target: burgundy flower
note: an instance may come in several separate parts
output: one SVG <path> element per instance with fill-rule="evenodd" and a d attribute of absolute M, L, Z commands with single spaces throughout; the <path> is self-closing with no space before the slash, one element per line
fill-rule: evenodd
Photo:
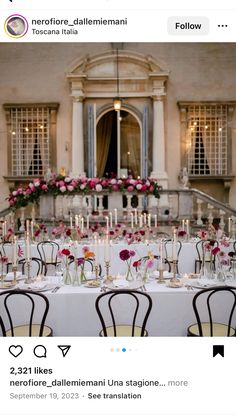
<path fill-rule="evenodd" d="M 129 250 L 125 249 L 121 251 L 120 251 L 119 255 L 121 260 L 126 261 L 130 258 L 130 254 Z"/>
<path fill-rule="evenodd" d="M 215 255 L 219 252 L 220 252 L 220 248 L 218 246 L 212 249 L 212 254 Z"/>
<path fill-rule="evenodd" d="M 135 251 L 131 250 L 129 251 L 130 257 L 136 256 L 135 255 Z"/>
<path fill-rule="evenodd" d="M 232 258 L 236 256 L 236 253 L 232 251 L 231 250 L 228 254 L 228 256 Z"/>
<path fill-rule="evenodd" d="M 79 267 L 80 266 L 84 264 L 85 260 L 85 259 L 81 257 L 77 259 L 77 263 Z"/>
<path fill-rule="evenodd" d="M 71 236 L 71 229 L 68 228 L 66 231 L 66 236 Z"/>
<path fill-rule="evenodd" d="M 186 235 L 186 231 L 182 230 L 178 231 L 178 236 L 181 237 L 185 236 Z"/>
<path fill-rule="evenodd" d="M 210 240 L 209 243 L 210 246 L 214 246 L 215 242 L 215 240 Z"/>

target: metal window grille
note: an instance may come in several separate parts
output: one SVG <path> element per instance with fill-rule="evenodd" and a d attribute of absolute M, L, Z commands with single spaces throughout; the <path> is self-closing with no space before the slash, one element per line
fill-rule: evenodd
<path fill-rule="evenodd" d="M 37 176 L 41 175 L 45 172 L 46 168 L 50 166 L 50 150 L 49 146 L 50 134 L 50 108 L 40 107 L 15 107 L 10 109 L 11 154 L 12 164 L 12 176 Z"/>
<path fill-rule="evenodd" d="M 227 115 L 227 105 L 221 104 L 217 104 L 215 105 L 189 105 L 187 111 L 187 139 L 186 143 L 187 151 L 187 163 L 189 175 L 227 175 L 228 166 L 227 165 Z"/>

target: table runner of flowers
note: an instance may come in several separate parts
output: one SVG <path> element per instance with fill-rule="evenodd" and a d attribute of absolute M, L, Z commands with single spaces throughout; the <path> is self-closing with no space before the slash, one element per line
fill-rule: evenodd
<path fill-rule="evenodd" d="M 155 179 L 148 178 L 144 179 L 138 178 L 136 179 L 130 176 L 126 178 L 91 178 L 83 177 L 73 178 L 69 176 L 52 175 L 51 179 L 47 180 L 35 179 L 25 187 L 21 186 L 17 189 L 11 192 L 7 199 L 12 210 L 15 210 L 19 208 L 27 206 L 30 203 L 38 203 L 40 196 L 52 196 L 63 195 L 88 194 L 92 192 L 98 193 L 110 193 L 115 192 L 128 193 L 139 193 L 152 194 L 157 198 L 159 198 L 159 191 L 160 187 Z"/>

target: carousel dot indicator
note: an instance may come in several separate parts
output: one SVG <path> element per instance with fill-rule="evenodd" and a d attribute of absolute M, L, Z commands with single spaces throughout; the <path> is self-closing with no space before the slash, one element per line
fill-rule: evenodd
<path fill-rule="evenodd" d="M 122 352 L 126 352 L 126 348 L 122 348 Z"/>

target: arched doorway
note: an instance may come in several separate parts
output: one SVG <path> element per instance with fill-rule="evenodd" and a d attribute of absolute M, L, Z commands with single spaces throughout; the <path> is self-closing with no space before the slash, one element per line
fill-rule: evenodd
<path fill-rule="evenodd" d="M 137 118 L 130 112 L 126 110 L 117 111 L 113 110 L 109 110 L 100 117 L 97 123 L 96 132 L 97 141 L 96 148 L 96 158 L 97 176 L 101 177 L 114 175 L 123 176 L 132 175 L 133 177 L 137 177 L 141 175 L 141 127 Z"/>

